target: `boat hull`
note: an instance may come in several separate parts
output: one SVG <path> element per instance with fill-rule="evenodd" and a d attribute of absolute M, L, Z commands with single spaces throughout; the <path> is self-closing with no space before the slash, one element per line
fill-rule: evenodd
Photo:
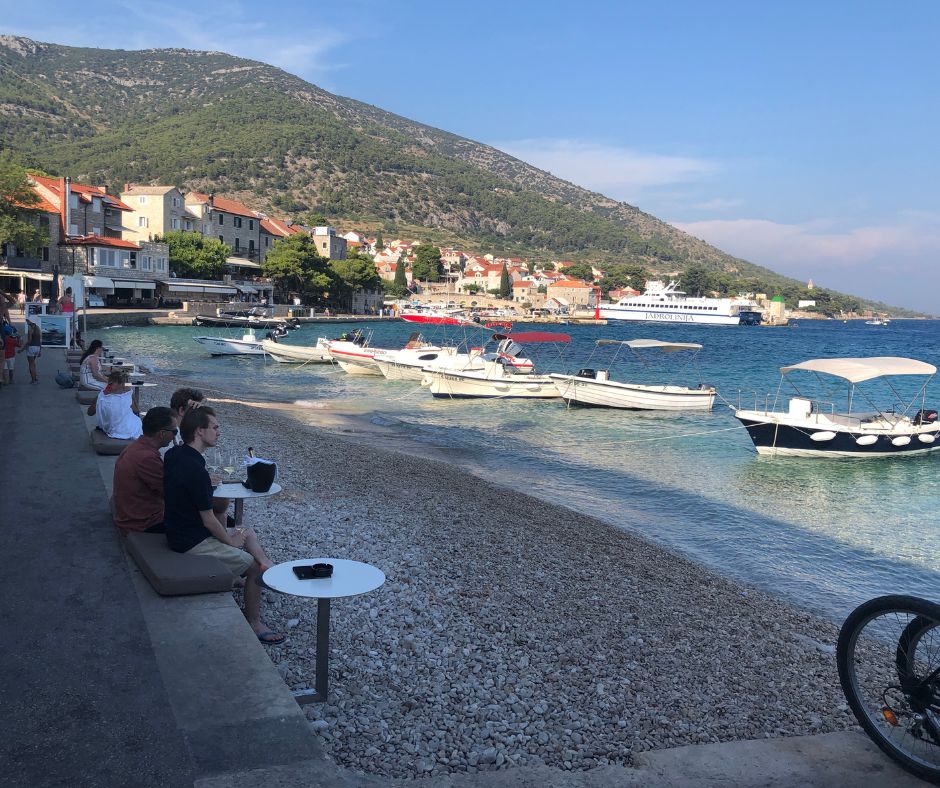
<path fill-rule="evenodd" d="M 691 389 L 675 386 L 651 386 L 585 378 L 569 375 L 550 374 L 561 397 L 571 404 L 622 409 L 680 411 L 694 410 L 705 411 L 712 409 L 716 393 L 714 389 Z"/>
<path fill-rule="evenodd" d="M 687 311 L 680 308 L 658 310 L 649 308 L 614 305 L 599 307 L 599 317 L 603 319 L 636 322 L 669 323 L 688 323 L 702 325 L 740 325 L 741 319 L 738 314 L 707 313 L 703 312 Z"/>
<path fill-rule="evenodd" d="M 877 432 L 863 429 L 846 429 L 836 425 L 824 423 L 808 424 L 790 424 L 774 418 L 772 414 L 739 411 L 735 415 L 748 432 L 759 454 L 773 456 L 830 457 L 867 457 L 871 458 L 923 454 L 940 448 L 940 426 L 911 427 L 892 431 L 881 430 Z M 910 438 L 908 443 L 896 446 L 892 440 Z M 923 442 L 921 435 L 934 438 L 933 442 Z M 824 440 L 813 440 L 814 434 Z M 863 444 L 858 442 L 859 437 L 863 439 Z"/>
<path fill-rule="evenodd" d="M 474 322 L 466 318 L 450 316 L 432 315 L 402 314 L 401 319 L 407 322 L 428 325 L 470 325 Z"/>
<path fill-rule="evenodd" d="M 261 344 L 263 351 L 277 361 L 281 363 L 332 363 L 333 359 L 326 348 L 321 346 L 300 346 L 274 342 L 270 340 L 263 340 Z"/>
<path fill-rule="evenodd" d="M 237 340 L 215 337 L 197 337 L 193 339 L 207 349 L 212 356 L 235 355 L 264 355 L 264 351 L 260 342 L 255 342 L 244 340 Z"/>
<path fill-rule="evenodd" d="M 192 325 L 197 326 L 253 328 L 258 329 L 288 328 L 292 325 L 287 321 L 282 319 L 247 317 L 223 317 L 207 315 L 198 315 L 193 318 Z"/>
<path fill-rule="evenodd" d="M 512 377 L 488 377 L 451 371 L 425 370 L 426 374 L 423 382 L 435 398 L 514 398 L 537 399 L 556 399 L 560 396 L 554 383 L 548 376 L 527 375 Z"/>

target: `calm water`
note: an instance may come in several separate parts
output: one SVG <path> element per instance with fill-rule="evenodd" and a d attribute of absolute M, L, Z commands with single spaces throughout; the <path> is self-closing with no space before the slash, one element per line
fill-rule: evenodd
<path fill-rule="evenodd" d="M 326 365 L 280 365 L 257 357 L 211 358 L 191 337 L 221 332 L 206 328 L 157 327 L 89 332 L 155 360 L 161 369 L 239 398 L 303 403 L 313 424 L 318 411 L 333 409 L 390 429 L 404 440 L 426 445 L 478 474 L 533 495 L 601 518 L 690 556 L 726 575 L 755 585 L 836 619 L 863 599 L 884 592 L 910 592 L 940 599 L 940 530 L 937 526 L 940 450 L 929 456 L 865 461 L 758 457 L 749 439 L 721 398 L 712 413 L 670 415 L 589 409 L 567 409 L 559 402 L 435 400 L 416 383 L 350 375 Z M 670 357 L 674 382 L 711 382 L 725 401 L 734 404 L 743 390 L 745 403 L 777 389 L 780 366 L 816 357 L 894 355 L 914 357 L 940 366 L 940 321 L 894 321 L 888 329 L 838 321 L 805 321 L 795 329 L 768 328 L 665 326 L 550 327 L 573 335 L 563 361 L 553 351 L 534 359 L 549 371 L 586 366 L 607 367 L 609 355 L 589 361 L 595 339 L 644 337 L 704 344 L 695 366 L 682 368 Z M 401 347 L 413 327 L 400 323 L 363 326 L 377 346 Z M 313 343 L 317 336 L 353 328 L 308 326 L 289 334 L 289 344 Z M 658 373 L 641 366 L 626 353 L 618 364 L 635 378 Z M 928 395 L 929 406 L 940 406 L 940 380 Z"/>

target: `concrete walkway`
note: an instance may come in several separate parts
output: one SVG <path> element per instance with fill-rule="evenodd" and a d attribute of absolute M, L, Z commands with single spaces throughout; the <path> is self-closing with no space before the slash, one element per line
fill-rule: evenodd
<path fill-rule="evenodd" d="M 46 350 L 40 362 L 41 384 L 29 385 L 24 355 L 17 359 L 17 383 L 0 391 L 5 423 L 3 472 L 0 476 L 0 519 L 7 559 L 0 586 L 0 611 L 4 625 L 0 661 L 3 722 L 0 750 L 4 786 L 197 786 L 201 788 L 305 786 L 419 786 L 423 788 L 607 788 L 618 786 L 860 786 L 878 783 L 901 788 L 923 784 L 896 767 L 858 732 L 676 748 L 639 755 L 636 768 L 606 767 L 587 772 L 566 772 L 543 767 L 405 781 L 366 776 L 336 768 L 325 756 L 296 704 L 228 593 L 167 599 L 157 596 L 126 556 L 108 513 L 108 497 L 114 458 L 97 457 L 89 447 L 86 422 L 71 390 L 61 390 L 52 382 L 56 369 L 66 370 L 63 351 Z"/>

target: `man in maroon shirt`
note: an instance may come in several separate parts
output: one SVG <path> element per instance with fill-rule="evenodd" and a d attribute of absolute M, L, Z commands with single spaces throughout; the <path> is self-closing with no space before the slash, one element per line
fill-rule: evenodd
<path fill-rule="evenodd" d="M 177 420 L 172 410 L 165 407 L 150 408 L 142 421 L 143 434 L 125 449 L 117 459 L 113 479 L 113 510 L 114 522 L 124 536 L 132 531 L 156 533 L 164 533 L 164 503 L 163 462 L 159 451 L 173 441 L 177 430 Z"/>

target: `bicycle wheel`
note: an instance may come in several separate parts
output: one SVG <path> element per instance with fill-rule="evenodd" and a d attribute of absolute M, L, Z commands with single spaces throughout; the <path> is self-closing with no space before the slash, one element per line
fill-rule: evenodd
<path fill-rule="evenodd" d="M 910 596 L 892 595 L 877 598 L 863 604 L 849 615 L 840 631 L 837 647 L 837 663 L 842 689 L 851 708 L 863 729 L 882 750 L 911 772 L 940 785 L 940 605 Z"/>

